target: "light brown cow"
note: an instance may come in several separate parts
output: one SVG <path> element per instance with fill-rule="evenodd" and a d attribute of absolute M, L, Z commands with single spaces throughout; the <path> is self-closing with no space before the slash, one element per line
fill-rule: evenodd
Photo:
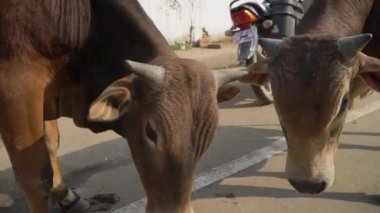
<path fill-rule="evenodd" d="M 338 146 L 338 142 L 344 123 L 348 107 L 354 96 L 362 94 L 358 90 L 367 91 L 361 86 L 365 81 L 373 90 L 380 91 L 380 60 L 360 52 L 371 39 L 372 34 L 359 34 L 363 32 L 373 33 L 373 39 L 364 51 L 376 57 L 380 57 L 380 30 L 377 25 L 380 17 L 380 0 L 375 3 L 371 0 L 360 1 L 352 0 L 319 0 L 314 2 L 297 29 L 298 36 L 287 38 L 283 40 L 269 39 L 263 39 L 260 43 L 270 58 L 268 62 L 251 67 L 252 72 L 243 81 L 259 84 L 271 79 L 274 98 L 274 103 L 288 146 L 288 152 L 286 170 L 289 181 L 298 191 L 308 193 L 320 193 L 333 183 L 334 175 L 334 155 Z"/>
<path fill-rule="evenodd" d="M 224 99 L 224 93 L 232 97 L 238 92 L 226 86 L 218 95 L 218 88 L 229 82 L 239 78 L 245 73 L 224 71 L 213 73 L 203 65 L 191 60 L 179 59 L 169 47 L 165 40 L 136 0 L 0 0 L 0 131 L 11 161 L 16 179 L 26 197 L 31 213 L 48 213 L 48 197 L 62 205 L 66 209 L 84 208 L 77 195 L 65 186 L 57 161 L 57 150 L 59 142 L 59 134 L 56 119 L 62 116 L 72 117 L 77 126 L 88 128 L 96 132 L 112 129 L 128 140 L 132 155 L 145 189 L 148 201 L 146 211 L 167 213 L 176 212 L 187 213 L 192 211 L 190 205 L 192 181 L 196 164 L 209 145 L 214 136 L 218 122 L 217 94 L 220 99 Z M 125 61 L 129 59 L 141 62 Z"/>

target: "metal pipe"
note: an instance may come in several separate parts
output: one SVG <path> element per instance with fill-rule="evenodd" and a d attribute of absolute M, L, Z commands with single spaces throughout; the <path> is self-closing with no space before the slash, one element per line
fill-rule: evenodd
<path fill-rule="evenodd" d="M 299 21 L 303 13 L 303 10 L 302 3 L 299 2 L 299 0 L 272 0 L 270 1 L 271 9 L 271 15 L 270 13 L 271 18 L 274 22 L 278 28 L 278 32 L 277 37 L 284 37 L 291 36 L 295 34 L 295 27 L 296 25 Z"/>

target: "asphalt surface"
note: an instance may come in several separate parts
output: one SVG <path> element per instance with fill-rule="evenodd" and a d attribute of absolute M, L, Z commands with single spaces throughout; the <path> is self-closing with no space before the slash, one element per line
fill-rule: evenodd
<path fill-rule="evenodd" d="M 302 195 L 293 190 L 284 178 L 284 170 L 286 151 L 272 157 L 265 150 L 277 142 L 286 148 L 285 142 L 281 141 L 282 135 L 273 106 L 260 106 L 248 85 L 240 85 L 243 93 L 232 101 L 220 105 L 220 123 L 216 137 L 198 165 L 195 187 L 201 188 L 193 193 L 193 208 L 197 213 L 264 212 L 380 212 L 380 156 L 380 131 L 378 123 L 380 119 L 379 103 L 380 95 L 374 95 L 368 98 L 354 111 L 357 118 L 345 127 L 336 161 L 336 180 L 333 186 L 324 193 L 316 196 Z M 121 212 L 136 204 L 142 206 L 140 201 L 145 196 L 125 140 L 111 131 L 95 135 L 88 130 L 75 127 L 70 119 L 63 118 L 59 120 L 61 136 L 61 144 L 59 152 L 59 160 L 66 182 L 86 199 L 101 193 L 111 193 L 120 197 L 120 201 L 106 212 Z M 20 213 L 27 212 L 25 201 L 15 183 L 7 154 L 0 141 L 0 213 Z M 198 49 L 176 52 L 179 56 L 198 60 L 207 63 L 209 67 L 222 67 L 235 63 L 234 59 L 236 52 L 234 45 L 227 45 L 221 50 L 202 50 Z M 262 157 L 242 169 L 237 165 L 222 176 L 216 179 L 215 173 L 222 174 L 218 169 L 239 159 L 244 160 L 246 156 L 257 152 Z M 7 202 L 8 196 L 12 196 L 14 204 L 7 208 L 1 208 Z M 203 174 L 211 175 L 214 179 L 207 177 Z"/>
<path fill-rule="evenodd" d="M 380 172 L 379 168 L 380 162 L 380 131 L 378 123 L 380 119 L 380 111 L 376 111 L 350 123 L 345 127 L 339 152 L 336 161 L 336 180 L 332 188 L 320 195 L 314 196 L 302 195 L 294 191 L 284 178 L 283 173 L 286 153 L 280 154 L 261 162 L 233 175 L 195 192 L 193 196 L 193 204 L 195 212 L 306 212 L 380 212 Z M 88 198 L 100 193 L 114 193 L 120 197 L 120 201 L 106 212 L 110 212 L 126 206 L 144 197 L 144 193 L 129 152 L 127 144 L 124 139 L 111 132 L 99 134 L 94 134 L 87 130 L 75 127 L 70 119 L 60 119 L 61 143 L 59 160 L 68 185 L 76 189 L 83 197 Z M 272 105 L 266 106 L 259 106 L 248 86 L 241 85 L 243 91 L 241 95 L 233 101 L 221 105 L 220 110 L 221 117 L 217 136 L 199 164 L 197 174 L 210 171 L 214 168 L 240 157 L 254 150 L 258 150 L 271 144 L 283 137 Z M 27 212 L 23 198 L 14 181 L 9 162 L 4 148 L 0 146 L 0 193 L 11 195 L 16 203 L 11 208 L 0 208 L 0 213 L 16 213 Z M 379 99 L 380 95 L 373 95 L 364 101 L 358 109 Z"/>
<path fill-rule="evenodd" d="M 266 213 L 281 212 L 302 213 L 306 212 L 311 213 L 318 213 L 322 212 L 333 213 L 348 213 L 371 212 L 376 213 L 380 212 L 380 158 L 379 154 L 380 150 L 380 131 L 378 123 L 380 116 L 380 111 L 376 111 L 355 121 L 347 125 L 341 139 L 340 148 L 335 159 L 336 177 L 333 186 L 323 193 L 318 195 L 307 195 L 298 193 L 290 186 L 285 177 L 283 172 L 285 168 L 286 153 L 282 153 L 259 163 L 247 169 L 200 190 L 194 193 L 193 198 L 193 205 L 195 212 L 236 213 L 244 213 L 255 212 Z"/>

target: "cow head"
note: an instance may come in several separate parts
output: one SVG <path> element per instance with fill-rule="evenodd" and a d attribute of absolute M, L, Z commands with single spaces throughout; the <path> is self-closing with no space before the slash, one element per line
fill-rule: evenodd
<path fill-rule="evenodd" d="M 353 93 L 351 84 L 358 78 L 362 78 L 368 85 L 379 92 L 380 87 L 380 60 L 367 56 L 360 52 L 372 36 L 368 34 L 354 36 L 337 39 L 329 36 L 299 36 L 287 38 L 283 40 L 267 39 L 260 41 L 263 48 L 269 57 L 267 62 L 252 66 L 250 74 L 242 80 L 246 82 L 261 84 L 270 78 L 272 86 L 275 106 L 288 146 L 288 152 L 286 170 L 289 181 L 294 188 L 301 192 L 308 193 L 320 193 L 333 183 L 334 177 L 334 154 L 337 148 L 340 135 L 345 122 L 346 113 Z"/>
<path fill-rule="evenodd" d="M 116 121 L 118 126 L 115 130 L 127 138 L 135 163 L 143 183 L 148 199 L 147 212 L 191 212 L 190 204 L 191 186 L 193 179 L 194 169 L 198 160 L 208 147 L 215 134 L 218 122 L 218 115 L 217 96 L 224 100 L 234 97 L 238 91 L 233 87 L 222 87 L 227 83 L 238 79 L 246 73 L 242 72 L 231 72 L 226 70 L 210 72 L 205 66 L 194 61 L 182 59 L 172 59 L 162 62 L 157 62 L 160 66 L 144 64 L 130 61 L 126 61 L 125 65 L 133 74 L 116 81 L 106 88 L 103 92 L 91 105 L 88 117 L 90 121 L 107 122 Z"/>

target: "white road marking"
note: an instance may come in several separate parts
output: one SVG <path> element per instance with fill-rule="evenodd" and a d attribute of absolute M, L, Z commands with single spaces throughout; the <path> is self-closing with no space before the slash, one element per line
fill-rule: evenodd
<path fill-rule="evenodd" d="M 205 187 L 218 181 L 226 177 L 230 176 L 248 168 L 269 158 L 276 154 L 284 152 L 287 148 L 284 136 L 274 142 L 270 145 L 261 148 L 251 152 L 231 161 L 214 168 L 205 172 L 201 173 L 195 178 L 193 186 L 193 192 Z M 373 101 L 362 107 L 358 109 L 349 112 L 346 119 L 346 124 L 380 109 L 380 101 Z M 143 198 L 112 212 L 113 213 L 140 213 L 144 212 L 146 203 L 146 198 Z"/>
<path fill-rule="evenodd" d="M 350 111 L 346 118 L 346 123 L 349 123 L 359 118 L 369 114 L 376 111 L 380 109 L 380 101 L 373 101 L 367 104 L 368 105 L 363 106 L 356 110 Z"/>

